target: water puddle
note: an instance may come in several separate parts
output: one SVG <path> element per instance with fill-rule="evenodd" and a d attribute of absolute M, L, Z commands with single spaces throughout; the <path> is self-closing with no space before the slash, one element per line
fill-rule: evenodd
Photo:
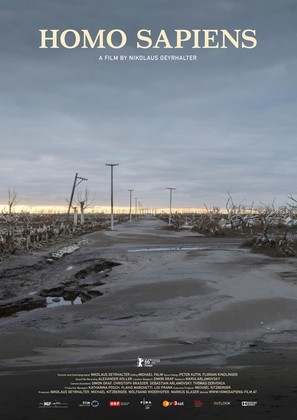
<path fill-rule="evenodd" d="M 29 311 L 40 308 L 55 308 L 60 306 L 79 305 L 87 302 L 104 294 L 97 288 L 105 284 L 103 280 L 108 276 L 108 272 L 111 271 L 112 267 L 120 265 L 120 263 L 104 260 L 100 260 L 83 268 L 69 276 L 66 281 L 51 288 L 47 288 L 40 291 L 31 291 L 25 298 L 21 298 L 14 301 L 10 301 L 0 304 L 0 318 L 12 315 L 18 312 L 25 311 Z M 62 248 L 63 255 L 69 252 L 74 252 L 76 248 Z M 70 265 L 64 270 L 70 272 L 75 269 L 75 266 Z M 81 264 L 85 265 L 87 261 L 82 261 L 77 265 Z M 61 257 L 59 257 L 53 255 L 56 259 Z M 78 245 L 82 245 L 81 241 Z"/>
<path fill-rule="evenodd" d="M 82 304 L 82 300 L 81 297 L 77 296 L 74 300 L 66 300 L 66 299 L 62 297 L 49 296 L 47 297 L 46 298 L 46 306 L 49 307 L 55 307 L 67 305 L 73 305 Z"/>
<path fill-rule="evenodd" d="M 141 252 L 155 252 L 182 251 L 190 251 L 201 250 L 205 250 L 208 248 L 204 247 L 161 247 L 157 248 L 145 248 L 129 250 L 128 252 L 134 252 L 132 253 Z"/>

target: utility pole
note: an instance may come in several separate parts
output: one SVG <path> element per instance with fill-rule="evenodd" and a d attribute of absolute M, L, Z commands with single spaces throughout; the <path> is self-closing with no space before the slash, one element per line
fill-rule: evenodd
<path fill-rule="evenodd" d="M 78 172 L 77 174 L 76 172 L 74 182 L 73 184 L 71 196 L 68 209 L 68 214 L 69 216 L 72 205 L 74 194 L 76 187 L 83 181 L 88 181 L 88 179 L 81 177 L 78 176 Z M 81 181 L 77 182 L 78 178 Z"/>
<path fill-rule="evenodd" d="M 137 197 L 135 197 L 135 219 L 137 219 Z"/>
<path fill-rule="evenodd" d="M 169 221 L 168 225 L 169 223 L 169 226 L 171 226 L 172 214 L 172 191 L 175 190 L 176 190 L 176 188 L 168 187 L 170 188 L 165 188 L 169 190 L 170 190 L 170 208 Z"/>
<path fill-rule="evenodd" d="M 127 190 L 130 192 L 130 209 L 129 213 L 130 217 L 130 224 L 132 221 L 132 192 L 135 191 L 131 189 Z"/>
<path fill-rule="evenodd" d="M 113 170 L 114 166 L 118 166 L 120 164 L 109 163 L 111 164 L 105 164 L 106 166 L 110 166 L 111 170 L 111 230 L 113 230 L 114 221 L 113 218 Z"/>

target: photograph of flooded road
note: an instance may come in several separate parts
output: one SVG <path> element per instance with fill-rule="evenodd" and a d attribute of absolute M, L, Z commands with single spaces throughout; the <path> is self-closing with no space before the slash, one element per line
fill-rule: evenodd
<path fill-rule="evenodd" d="M 215 420 L 296 420 L 297 292 L 296 87 L 296 0 L 94 0 L 13 0 L 0 3 L 0 126 L 0 420 Z"/>

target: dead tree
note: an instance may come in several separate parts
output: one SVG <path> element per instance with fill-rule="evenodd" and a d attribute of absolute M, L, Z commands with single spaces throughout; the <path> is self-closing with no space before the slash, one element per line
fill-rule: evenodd
<path fill-rule="evenodd" d="M 91 206 L 94 200 L 93 198 L 90 203 L 89 197 L 89 193 L 87 187 L 84 192 L 83 194 L 81 191 L 77 194 L 77 199 L 76 201 L 80 208 L 80 222 L 82 226 L 84 223 L 84 214 L 85 210 Z"/>
<path fill-rule="evenodd" d="M 8 208 L 8 212 L 4 209 L 2 212 L 2 216 L 5 221 L 5 231 L 4 238 L 2 235 L 2 240 L 3 242 L 5 237 L 6 248 L 12 253 L 15 251 L 16 247 L 15 237 L 16 227 L 18 222 L 19 216 L 14 212 L 14 208 L 18 203 L 18 195 L 14 188 L 13 189 L 9 188 L 8 191 L 8 202 L 7 200 Z"/>
<path fill-rule="evenodd" d="M 232 197 L 230 193 L 228 191 L 228 198 L 226 204 L 226 209 L 228 217 L 228 220 L 232 228 L 236 229 L 240 229 L 240 230 L 242 234 L 243 224 L 243 216 L 245 212 L 246 211 L 242 201 L 237 205 L 235 205 L 235 204 Z"/>
<path fill-rule="evenodd" d="M 292 195 L 288 196 L 288 198 L 293 202 L 291 203 L 287 203 L 287 205 L 291 214 L 293 214 L 295 216 L 297 209 L 297 199 Z"/>
<path fill-rule="evenodd" d="M 14 188 L 13 189 L 9 188 L 8 191 L 8 214 L 11 215 L 15 206 L 17 205 L 19 201 L 18 200 L 18 193 L 16 192 Z"/>

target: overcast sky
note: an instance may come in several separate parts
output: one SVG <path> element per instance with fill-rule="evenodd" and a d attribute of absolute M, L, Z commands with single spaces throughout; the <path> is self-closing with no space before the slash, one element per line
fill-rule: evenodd
<path fill-rule="evenodd" d="M 9 0 L 0 3 L 1 138 L 0 203 L 6 203 L 8 187 L 17 189 L 22 205 L 63 205 L 70 194 L 75 172 L 89 180 L 85 183 L 98 206 L 109 205 L 110 170 L 104 163 L 119 163 L 114 172 L 115 206 L 129 206 L 129 189 L 133 189 L 144 207 L 168 207 L 169 192 L 165 187 L 174 187 L 173 207 L 224 206 L 229 191 L 235 202 L 260 202 L 283 204 L 289 194 L 297 194 L 296 116 L 297 54 L 297 5 L 296 0 L 27 0 Z M 136 49 L 136 30 L 149 27 L 155 40 L 162 27 L 172 36 L 174 29 L 256 29 L 258 44 L 255 49 L 190 49 L 176 50 Z M 40 49 L 40 29 L 59 29 L 63 31 L 69 29 L 88 29 L 95 34 L 98 29 L 123 29 L 128 35 L 127 45 L 122 49 Z M 107 54 L 118 55 L 197 54 L 197 61 L 163 62 L 159 61 L 133 62 L 98 61 L 98 57 Z"/>

